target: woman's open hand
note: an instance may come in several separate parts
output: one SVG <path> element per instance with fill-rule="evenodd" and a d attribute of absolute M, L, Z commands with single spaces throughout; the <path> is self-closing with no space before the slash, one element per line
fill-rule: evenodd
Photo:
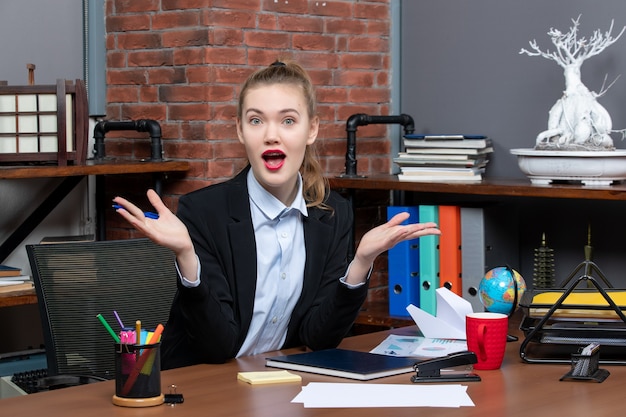
<path fill-rule="evenodd" d="M 158 214 L 158 219 L 153 219 L 145 216 L 143 211 L 135 205 L 122 197 L 114 197 L 113 202 L 123 207 L 115 210 L 121 215 L 137 230 L 156 243 L 160 245 L 168 248 L 178 255 L 188 250 L 193 250 L 193 245 L 187 229 L 181 220 L 168 209 L 154 190 L 148 190 L 147 195 L 148 199 Z"/>
<path fill-rule="evenodd" d="M 402 212 L 397 214 L 387 222 L 370 230 L 364 234 L 360 241 L 346 281 L 350 283 L 355 284 L 364 280 L 371 266 L 378 255 L 392 248 L 400 242 L 417 238 L 428 235 L 438 235 L 441 233 L 436 223 L 431 222 L 423 223 L 416 223 L 404 225 L 402 223 L 409 218 L 410 214 L 406 212 Z"/>

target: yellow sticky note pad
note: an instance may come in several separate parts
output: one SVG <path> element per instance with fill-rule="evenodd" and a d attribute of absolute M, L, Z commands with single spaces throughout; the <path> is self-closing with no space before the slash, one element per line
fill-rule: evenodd
<path fill-rule="evenodd" d="M 237 375 L 237 379 L 251 384 L 270 384 L 274 383 L 297 382 L 301 382 L 302 380 L 301 376 L 292 373 L 284 370 L 278 371 L 267 371 L 245 372 L 239 372 Z"/>

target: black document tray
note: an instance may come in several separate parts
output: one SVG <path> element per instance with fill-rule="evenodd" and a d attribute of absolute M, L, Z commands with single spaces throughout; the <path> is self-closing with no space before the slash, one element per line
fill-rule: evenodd
<path fill-rule="evenodd" d="M 619 306 L 613 299 L 623 299 L 626 290 L 603 289 L 593 277 L 585 275 L 572 282 L 567 288 L 532 291 L 527 291 L 519 302 L 524 314 L 520 327 L 526 337 L 520 345 L 520 356 L 526 363 L 570 363 L 572 354 L 578 353 L 580 348 L 592 342 L 600 343 L 602 347 L 602 356 L 599 363 L 626 365 L 626 317 L 622 311 L 626 306 Z M 557 301 L 544 304 L 533 302 L 538 294 L 555 292 L 552 297 L 546 297 Z M 584 303 L 571 303 L 571 299 L 584 300 L 586 295 L 595 295 L 596 302 L 592 304 Z M 576 288 L 582 283 L 587 283 L 586 288 Z M 598 297 L 605 302 L 599 305 Z"/>

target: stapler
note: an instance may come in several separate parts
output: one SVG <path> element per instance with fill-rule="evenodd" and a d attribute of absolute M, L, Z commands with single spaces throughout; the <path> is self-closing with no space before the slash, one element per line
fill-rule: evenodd
<path fill-rule="evenodd" d="M 468 351 L 464 351 L 451 354 L 440 358 L 436 358 L 419 362 L 414 365 L 415 375 L 411 377 L 411 381 L 415 383 L 422 382 L 460 382 L 481 381 L 480 376 L 470 371 L 473 369 L 473 364 L 477 363 L 477 358 L 474 352 Z"/>

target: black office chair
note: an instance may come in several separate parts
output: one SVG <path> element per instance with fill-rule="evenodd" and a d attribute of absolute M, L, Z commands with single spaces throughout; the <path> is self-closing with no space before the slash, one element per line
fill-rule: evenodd
<path fill-rule="evenodd" d="M 172 252 L 145 239 L 29 245 L 26 246 L 37 294 L 46 351 L 49 377 L 70 375 L 109 379 L 115 378 L 114 340 L 96 316 L 101 313 L 117 334 L 121 329 L 113 313 L 117 312 L 125 326 L 132 328 L 137 320 L 141 320 L 143 329 L 154 329 L 158 323 L 166 324 L 171 303 L 176 290 L 177 275 Z"/>

